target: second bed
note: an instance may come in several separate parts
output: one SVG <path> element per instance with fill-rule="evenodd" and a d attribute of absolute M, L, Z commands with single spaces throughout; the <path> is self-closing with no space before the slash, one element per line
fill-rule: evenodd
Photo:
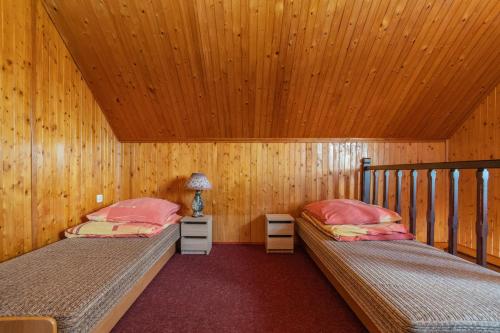
<path fill-rule="evenodd" d="M 410 240 L 392 241 L 337 242 L 324 234 L 309 222 L 299 217 L 297 221 L 298 233 L 310 255 L 369 330 L 373 332 L 500 332 L 500 274 L 419 242 Z"/>

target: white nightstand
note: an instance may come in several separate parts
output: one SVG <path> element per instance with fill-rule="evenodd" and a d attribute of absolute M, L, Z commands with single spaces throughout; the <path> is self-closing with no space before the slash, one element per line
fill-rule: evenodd
<path fill-rule="evenodd" d="M 210 253 L 212 246 L 212 215 L 206 215 L 201 217 L 184 216 L 181 220 L 181 254 L 204 254 L 208 255 Z"/>
<path fill-rule="evenodd" d="M 266 253 L 293 253 L 294 249 L 294 218 L 288 214 L 266 214 Z"/>

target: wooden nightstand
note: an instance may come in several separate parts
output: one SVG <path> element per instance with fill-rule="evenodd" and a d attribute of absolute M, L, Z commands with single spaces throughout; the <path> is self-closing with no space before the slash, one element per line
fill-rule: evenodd
<path fill-rule="evenodd" d="M 201 217 L 184 216 L 181 220 L 181 254 L 204 254 L 208 255 L 210 253 L 212 246 L 212 215 L 206 215 Z"/>
<path fill-rule="evenodd" d="M 266 214 L 266 253 L 293 253 L 294 249 L 294 219 L 291 215 L 285 214 Z"/>

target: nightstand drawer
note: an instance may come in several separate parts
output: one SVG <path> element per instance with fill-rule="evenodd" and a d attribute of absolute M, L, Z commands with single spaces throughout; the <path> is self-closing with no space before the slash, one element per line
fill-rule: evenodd
<path fill-rule="evenodd" d="M 267 239 L 267 249 L 270 250 L 289 250 L 293 249 L 294 245 L 294 240 L 293 236 L 284 236 L 278 237 L 268 236 Z"/>
<path fill-rule="evenodd" d="M 204 237 L 208 236 L 208 228 L 209 224 L 206 222 L 183 222 L 181 226 L 181 235 L 184 236 L 204 236 Z"/>
<path fill-rule="evenodd" d="M 290 223 L 282 222 L 277 222 L 269 221 L 267 226 L 268 230 L 267 231 L 268 235 L 293 235 L 294 233 L 294 227 L 293 223 L 289 222 Z"/>
<path fill-rule="evenodd" d="M 201 237 L 183 236 L 181 239 L 181 245 L 182 251 L 207 251 L 209 248 L 209 242 L 207 238 L 205 237 Z"/>

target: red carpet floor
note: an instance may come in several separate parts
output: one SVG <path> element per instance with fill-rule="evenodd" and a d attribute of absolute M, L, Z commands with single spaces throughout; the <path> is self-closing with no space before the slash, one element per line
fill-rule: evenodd
<path fill-rule="evenodd" d="M 176 254 L 166 265 L 116 326 L 112 332 L 366 332 L 363 326 L 339 295 L 305 252 L 299 249 L 292 255 L 266 255 L 263 246 L 241 245 L 215 245 L 209 256 L 187 255 Z"/>

